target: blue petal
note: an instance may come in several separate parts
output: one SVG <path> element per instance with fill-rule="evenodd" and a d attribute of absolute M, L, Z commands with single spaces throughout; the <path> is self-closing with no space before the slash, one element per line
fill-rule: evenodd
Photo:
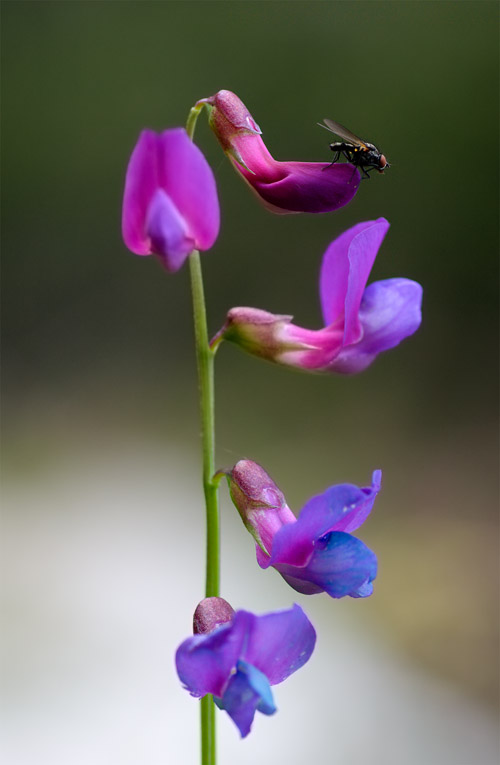
<path fill-rule="evenodd" d="M 367 586 L 375 579 L 377 572 L 377 560 L 375 554 L 359 540 L 348 533 L 335 531 L 327 534 L 315 543 L 313 554 L 308 564 L 302 568 L 279 564 L 275 566 L 293 588 L 299 591 L 306 591 L 294 585 L 294 579 L 312 583 L 328 593 L 331 597 L 340 598 L 345 596 L 360 597 L 365 597 L 371 593 Z"/>
<path fill-rule="evenodd" d="M 232 675 L 222 699 L 214 699 L 219 708 L 226 711 L 238 728 L 242 737 L 246 736 L 250 731 L 256 709 L 266 715 L 272 715 L 276 710 L 269 682 L 264 674 L 247 662 L 240 660 L 237 664 L 236 673 Z"/>
<path fill-rule="evenodd" d="M 350 596 L 356 598 L 362 598 L 370 596 L 373 592 L 373 586 L 372 582 L 367 582 L 360 587 L 359 587 L 357 591 L 350 593 Z"/>

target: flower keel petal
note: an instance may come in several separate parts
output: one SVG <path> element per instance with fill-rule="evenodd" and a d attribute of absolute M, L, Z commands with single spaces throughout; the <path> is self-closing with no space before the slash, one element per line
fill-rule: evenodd
<path fill-rule="evenodd" d="M 268 680 L 263 673 L 247 662 L 240 660 L 237 665 L 237 671 L 231 678 L 224 693 L 222 699 L 214 698 L 215 702 L 220 709 L 227 711 L 229 715 L 238 728 L 242 737 L 246 737 L 250 731 L 256 710 L 268 715 L 274 714 L 276 710 L 272 693 Z"/>
<path fill-rule="evenodd" d="M 314 552 L 308 564 L 300 572 L 300 578 L 319 587 L 335 599 L 350 595 L 356 597 L 365 596 L 359 594 L 363 586 L 370 583 L 375 579 L 377 571 L 376 555 L 358 539 L 344 532 L 331 532 L 316 542 Z M 297 568 L 290 566 L 279 564 L 274 567 L 286 578 L 297 576 Z M 292 587 L 292 582 L 288 580 Z"/>
<path fill-rule="evenodd" d="M 180 214 L 177 208 L 163 189 L 157 189 L 149 207 L 146 222 L 146 231 L 151 243 L 151 252 L 159 256 L 167 271 L 174 272 L 180 268 L 188 255 L 194 248 L 194 241 L 189 234 L 189 230 L 185 220 Z"/>

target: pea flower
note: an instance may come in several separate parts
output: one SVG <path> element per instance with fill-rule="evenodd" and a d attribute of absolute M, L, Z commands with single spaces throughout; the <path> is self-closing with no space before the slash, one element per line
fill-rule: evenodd
<path fill-rule="evenodd" d="M 157 255 L 168 272 L 175 272 L 180 268 L 187 257 L 194 249 L 205 250 L 210 249 L 216 240 L 219 229 L 219 207 L 216 186 L 213 174 L 201 151 L 189 138 L 185 130 L 181 128 L 173 128 L 159 134 L 151 130 L 143 130 L 133 151 L 127 168 L 122 215 L 122 234 L 126 246 L 137 255 Z"/>
<path fill-rule="evenodd" d="M 236 170 L 260 198 L 267 208 L 276 213 L 295 213 L 299 212 L 318 213 L 334 211 L 351 201 L 359 187 L 360 177 L 358 170 L 346 163 L 338 164 L 315 162 L 277 161 L 272 157 L 261 136 L 261 130 L 244 104 L 235 94 L 227 90 L 221 90 L 213 96 L 200 100 L 196 106 L 205 105 L 209 111 L 209 123 L 221 145 Z"/>
<path fill-rule="evenodd" d="M 234 342 L 250 353 L 274 362 L 309 371 L 329 372 L 349 374 L 361 372 L 371 364 L 379 353 L 394 347 L 417 330 L 421 322 L 422 287 L 416 282 L 405 278 L 395 278 L 374 282 L 366 288 L 366 283 L 380 246 L 389 227 L 386 219 L 380 218 L 374 221 L 362 222 L 347 230 L 331 243 L 324 254 L 320 276 L 320 297 L 325 327 L 318 330 L 305 329 L 292 323 L 292 316 L 274 314 L 258 309 L 247 307 L 232 308 L 228 313 L 224 325 L 211 341 L 212 348 L 216 348 L 222 339 Z"/>
<path fill-rule="evenodd" d="M 213 694 L 216 705 L 228 713 L 243 737 L 249 734 L 256 710 L 268 716 L 277 711 L 270 686 L 280 683 L 306 663 L 312 654 L 316 639 L 315 630 L 300 607 L 296 604 L 289 610 L 273 612 L 258 616 L 243 610 L 235 612 L 225 600 L 213 597 L 201 601 L 194 614 L 194 636 L 187 638 L 176 651 L 176 666 L 180 680 L 193 696 L 198 697 Z"/>
<path fill-rule="evenodd" d="M 377 559 L 373 552 L 350 533 L 359 527 L 370 513 L 381 484 L 381 470 L 373 472 L 372 485 L 366 489 L 350 484 L 335 485 L 309 500 L 302 509 L 297 519 L 286 503 L 283 494 L 263 468 L 251 460 L 240 460 L 227 475 L 231 497 L 245 525 L 256 541 L 257 561 L 262 569 L 273 566 L 294 590 L 306 594 L 325 592 L 333 598 L 349 597 L 368 597 L 373 591 L 372 583 L 377 573 Z"/>

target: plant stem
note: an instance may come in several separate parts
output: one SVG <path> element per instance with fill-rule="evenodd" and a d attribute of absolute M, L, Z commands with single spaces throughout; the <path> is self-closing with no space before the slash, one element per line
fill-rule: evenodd
<path fill-rule="evenodd" d="M 202 276 L 199 253 L 195 250 L 189 257 L 191 280 L 195 333 L 200 399 L 202 447 L 203 463 L 203 485 L 206 507 L 207 542 L 206 549 L 206 586 L 205 597 L 219 596 L 219 521 L 217 487 L 218 481 L 214 480 L 215 466 L 214 389 L 214 355 L 209 346 Z"/>
<path fill-rule="evenodd" d="M 189 137 L 193 140 L 194 133 L 198 117 L 204 105 L 200 103 L 192 107 L 189 113 L 186 125 L 186 130 Z"/>
<path fill-rule="evenodd" d="M 214 373 L 214 354 L 209 346 L 203 283 L 199 252 L 194 250 L 189 257 L 198 373 L 200 400 L 202 449 L 203 463 L 203 485 L 206 508 L 206 580 L 205 597 L 219 596 L 219 519 L 217 490 L 218 480 L 214 480 L 215 466 Z M 201 701 L 201 729 L 202 765 L 216 765 L 215 738 L 215 710 L 212 695 L 207 695 Z"/>
<path fill-rule="evenodd" d="M 215 706 L 212 695 L 207 695 L 201 699 L 201 765 L 215 765 L 216 761 L 216 740 L 215 717 Z"/>

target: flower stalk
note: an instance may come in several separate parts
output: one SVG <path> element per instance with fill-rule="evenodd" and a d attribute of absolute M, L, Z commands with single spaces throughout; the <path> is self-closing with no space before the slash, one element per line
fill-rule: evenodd
<path fill-rule="evenodd" d="M 215 429 L 214 406 L 214 353 L 209 347 L 204 294 L 200 257 L 197 251 L 192 252 L 189 259 L 193 306 L 196 351 L 199 383 L 203 469 L 203 485 L 206 507 L 207 542 L 206 547 L 206 584 L 205 597 L 219 596 L 219 519 L 217 490 L 219 479 L 214 479 L 215 467 Z"/>
<path fill-rule="evenodd" d="M 186 131 L 189 137 L 193 140 L 196 125 L 198 117 L 205 105 L 204 103 L 198 102 L 191 108 L 187 119 L 186 126 Z"/>
<path fill-rule="evenodd" d="M 214 479 L 215 465 L 214 377 L 214 355 L 209 346 L 204 293 L 200 257 L 196 250 L 189 256 L 193 307 L 194 324 L 200 400 L 202 452 L 203 462 L 203 485 L 206 508 L 206 572 L 205 597 L 214 597 L 219 595 L 219 518 L 217 490 L 219 481 Z M 207 695 L 201 701 L 201 765 L 216 765 L 215 729 L 215 708 L 212 695 Z"/>
<path fill-rule="evenodd" d="M 203 469 L 203 486 L 206 509 L 206 560 L 205 597 L 219 596 L 220 572 L 218 489 L 219 479 L 214 479 L 215 467 L 215 419 L 214 396 L 214 354 L 209 345 L 203 282 L 199 251 L 194 250 L 189 257 L 196 353 L 199 385 Z M 201 747 L 201 765 L 216 765 L 216 745 L 215 706 L 212 695 L 207 695 L 200 701 Z M 186 127 L 187 134 L 192 140 L 198 115 L 201 108 L 194 107 L 190 112 Z"/>

